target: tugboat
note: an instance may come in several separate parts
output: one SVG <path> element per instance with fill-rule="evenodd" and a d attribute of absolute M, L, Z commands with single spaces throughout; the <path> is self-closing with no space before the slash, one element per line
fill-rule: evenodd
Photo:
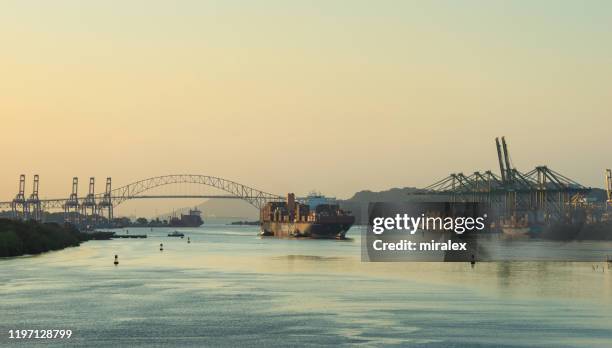
<path fill-rule="evenodd" d="M 312 195 L 306 198 L 306 204 L 297 202 L 293 193 L 288 193 L 286 202 L 268 202 L 261 210 L 261 235 L 267 236 L 288 237 L 298 237 L 335 239 L 344 239 L 347 232 L 355 221 L 355 217 L 344 211 L 338 205 L 331 201 L 320 195 Z"/>
<path fill-rule="evenodd" d="M 180 232 L 176 231 L 173 232 L 169 233 L 168 232 L 168 237 L 179 237 L 183 238 L 184 236 L 184 234 Z"/>

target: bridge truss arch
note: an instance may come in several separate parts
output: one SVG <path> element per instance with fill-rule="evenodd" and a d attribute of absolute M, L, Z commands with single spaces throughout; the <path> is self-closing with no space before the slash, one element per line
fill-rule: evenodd
<path fill-rule="evenodd" d="M 261 191 L 234 181 L 212 176 L 192 174 L 177 174 L 171 175 L 158 176 L 140 180 L 124 186 L 111 190 L 111 202 L 114 207 L 128 200 L 136 198 L 143 193 L 147 191 L 158 187 L 175 184 L 195 184 L 204 185 L 219 189 L 237 198 L 244 200 L 256 208 L 261 209 L 267 202 L 272 201 L 283 200 L 281 196 Z M 97 198 L 102 199 L 104 194 L 98 194 Z"/>

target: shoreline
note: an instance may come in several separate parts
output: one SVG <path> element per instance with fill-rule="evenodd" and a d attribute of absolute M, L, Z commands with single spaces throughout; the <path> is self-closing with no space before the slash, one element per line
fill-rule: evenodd
<path fill-rule="evenodd" d="M 18 257 L 28 255 L 36 256 L 46 252 L 62 250 L 69 247 L 78 247 L 83 242 L 95 239 L 99 240 L 110 239 L 110 235 L 95 233 L 84 233 L 70 225 L 62 225 L 55 223 L 40 223 L 33 221 L 18 221 L 6 219 L 0 219 L 0 258 Z"/>

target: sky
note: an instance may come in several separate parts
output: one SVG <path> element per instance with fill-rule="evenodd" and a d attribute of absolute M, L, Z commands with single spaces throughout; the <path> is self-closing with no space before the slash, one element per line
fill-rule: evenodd
<path fill-rule="evenodd" d="M 67 197 L 72 176 L 80 176 L 83 190 L 88 177 L 96 176 L 101 191 L 104 178 L 111 175 L 115 187 L 152 176 L 185 173 L 220 176 L 272 193 L 320 191 L 343 199 L 362 189 L 378 190 L 408 186 L 423 187 L 455 172 L 498 169 L 494 137 L 506 135 L 513 162 L 522 172 L 544 164 L 588 186 L 604 187 L 603 169 L 612 167 L 612 133 L 612 2 L 606 1 L 193 1 L 4 1 L 0 1 L 0 145 L 3 153 L 0 174 L 0 200 L 9 200 L 16 194 L 19 174 L 28 174 L 28 191 L 33 174 L 41 175 L 41 197 Z M 131 204 L 129 214 L 153 213 L 153 202 Z M 164 203 L 183 206 L 184 202 Z"/>

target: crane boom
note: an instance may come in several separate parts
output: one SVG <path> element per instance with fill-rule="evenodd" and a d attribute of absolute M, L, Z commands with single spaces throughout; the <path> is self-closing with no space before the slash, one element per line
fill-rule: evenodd
<path fill-rule="evenodd" d="M 506 167 L 506 178 L 508 182 L 512 182 L 513 181 L 513 177 L 512 168 L 510 164 L 508 151 L 507 146 L 505 139 L 506 138 L 502 136 L 502 144 L 504 156 Z"/>
<path fill-rule="evenodd" d="M 606 172 L 606 180 L 607 196 L 607 200 L 608 204 L 612 204 L 612 171 L 611 169 L 607 169 Z"/>
<path fill-rule="evenodd" d="M 502 157 L 501 148 L 499 140 L 499 138 L 495 138 L 496 145 L 497 149 L 498 158 L 500 169 L 501 176 L 502 178 L 502 182 L 506 183 L 506 178 L 504 165 Z"/>

